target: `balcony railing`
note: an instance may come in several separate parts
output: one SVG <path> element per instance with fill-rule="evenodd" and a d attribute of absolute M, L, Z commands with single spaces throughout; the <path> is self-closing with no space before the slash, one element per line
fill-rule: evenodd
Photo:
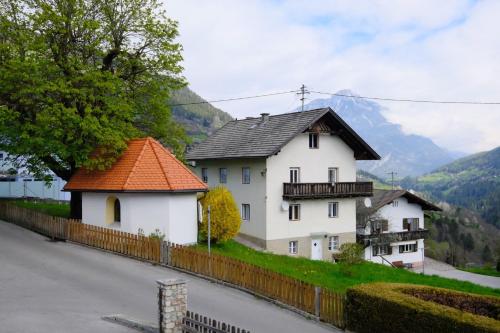
<path fill-rule="evenodd" d="M 369 196 L 373 195 L 373 182 L 339 182 L 335 183 L 283 183 L 283 198 L 288 199 L 310 199 L 333 198 L 352 197 Z"/>
<path fill-rule="evenodd" d="M 426 229 L 420 229 L 418 230 L 410 231 L 392 232 L 388 232 L 368 234 L 357 234 L 357 241 L 365 246 L 381 244 L 388 244 L 396 242 L 408 241 L 421 239 L 425 239 L 430 231 Z"/>

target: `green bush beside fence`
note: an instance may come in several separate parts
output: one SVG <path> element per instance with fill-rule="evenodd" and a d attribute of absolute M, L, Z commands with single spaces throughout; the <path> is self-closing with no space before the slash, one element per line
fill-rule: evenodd
<path fill-rule="evenodd" d="M 371 332 L 401 333 L 462 332 L 500 332 L 500 298 L 466 293 L 431 287 L 403 284 L 373 283 L 360 285 L 349 289 L 347 293 L 346 315 L 347 321 L 347 329 L 358 333 Z M 487 315 L 478 315 L 471 312 L 486 314 Z"/>

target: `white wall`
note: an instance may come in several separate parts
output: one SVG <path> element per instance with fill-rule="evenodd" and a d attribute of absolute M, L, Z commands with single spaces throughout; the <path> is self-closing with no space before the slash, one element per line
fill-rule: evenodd
<path fill-rule="evenodd" d="M 161 233 L 165 235 L 165 239 L 179 244 L 187 244 L 196 243 L 197 239 L 197 204 L 196 193 L 82 193 L 82 221 L 83 223 L 112 228 L 126 232 L 137 234 L 139 229 L 142 229 L 145 235 L 149 235 L 158 229 Z M 114 196 L 120 200 L 121 212 L 121 224 L 106 225 L 106 204 L 108 196 Z"/>
<path fill-rule="evenodd" d="M 403 261 L 403 263 L 422 263 L 425 253 L 424 246 L 424 242 L 423 238 L 418 240 L 401 242 L 391 243 L 392 251 L 392 255 L 384 255 L 384 258 L 390 262 L 399 261 Z M 373 262 L 382 264 L 389 265 L 386 261 L 385 263 L 380 256 L 373 256 L 372 247 L 371 245 L 365 249 L 365 259 Z M 417 252 L 399 253 L 399 245 L 408 244 L 417 242 Z"/>
<path fill-rule="evenodd" d="M 291 237 L 309 236 L 311 233 L 324 232 L 332 234 L 356 231 L 356 214 L 354 198 L 336 199 L 311 199 L 294 201 L 301 204 L 301 221 L 288 221 L 288 211 L 281 210 L 283 190 L 283 183 L 289 182 L 289 167 L 300 167 L 300 183 L 317 182 L 328 182 L 328 167 L 338 167 L 338 182 L 356 182 L 356 162 L 353 150 L 338 137 L 327 134 L 320 134 L 319 149 L 310 149 L 308 143 L 309 137 L 307 132 L 299 135 L 293 139 L 276 155 L 267 158 L 267 177 L 266 192 L 268 205 L 266 215 L 267 221 L 267 240 Z M 332 201 L 339 202 L 339 218 L 328 218 L 328 203 Z"/>
<path fill-rule="evenodd" d="M 422 209 L 420 205 L 412 203 L 408 203 L 408 199 L 401 197 L 397 199 L 398 203 L 397 207 L 395 207 L 391 204 L 385 206 L 378 210 L 379 215 L 384 219 L 387 219 L 389 222 L 389 232 L 398 232 L 403 231 L 402 224 L 403 226 L 403 218 L 419 218 L 419 228 L 424 228 L 424 214 Z"/>
<path fill-rule="evenodd" d="M 265 192 L 266 186 L 266 177 L 265 171 L 266 165 L 264 159 L 233 159 L 229 160 L 198 161 L 193 170 L 201 180 L 201 168 L 208 168 L 208 184 L 210 188 L 220 185 L 227 187 L 231 191 L 241 214 L 241 203 L 250 204 L 250 221 L 242 221 L 240 232 L 249 235 L 262 239 L 266 239 L 265 218 L 265 212 L 266 196 Z M 250 184 L 242 184 L 242 167 L 250 167 L 251 179 Z M 227 184 L 220 184 L 219 179 L 219 169 L 224 167 L 228 169 L 227 180 Z"/>
<path fill-rule="evenodd" d="M 65 200 L 70 200 L 70 193 L 61 191 L 66 182 L 57 177 L 48 187 L 44 181 L 23 181 L 24 178 L 19 178 L 15 181 L 5 181 L 0 182 L 0 197 L 7 198 L 38 197 L 42 199 Z"/>

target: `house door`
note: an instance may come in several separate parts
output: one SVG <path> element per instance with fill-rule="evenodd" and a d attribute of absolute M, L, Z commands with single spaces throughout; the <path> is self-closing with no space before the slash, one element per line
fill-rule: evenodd
<path fill-rule="evenodd" d="M 311 241 L 311 259 L 316 260 L 320 260 L 323 258 L 322 253 L 322 239 L 314 238 Z"/>

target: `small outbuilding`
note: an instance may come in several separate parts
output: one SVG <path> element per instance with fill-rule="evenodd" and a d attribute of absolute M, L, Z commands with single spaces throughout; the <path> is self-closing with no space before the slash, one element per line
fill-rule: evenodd
<path fill-rule="evenodd" d="M 147 236 L 153 233 L 164 235 L 166 240 L 179 244 L 191 244 L 197 242 L 197 193 L 207 191 L 207 185 L 203 182 L 187 167 L 157 141 L 149 137 L 128 141 L 128 148 L 107 171 L 79 169 L 64 187 L 65 191 L 75 191 L 82 192 L 82 223 L 105 227 L 136 234 L 141 233 Z"/>

